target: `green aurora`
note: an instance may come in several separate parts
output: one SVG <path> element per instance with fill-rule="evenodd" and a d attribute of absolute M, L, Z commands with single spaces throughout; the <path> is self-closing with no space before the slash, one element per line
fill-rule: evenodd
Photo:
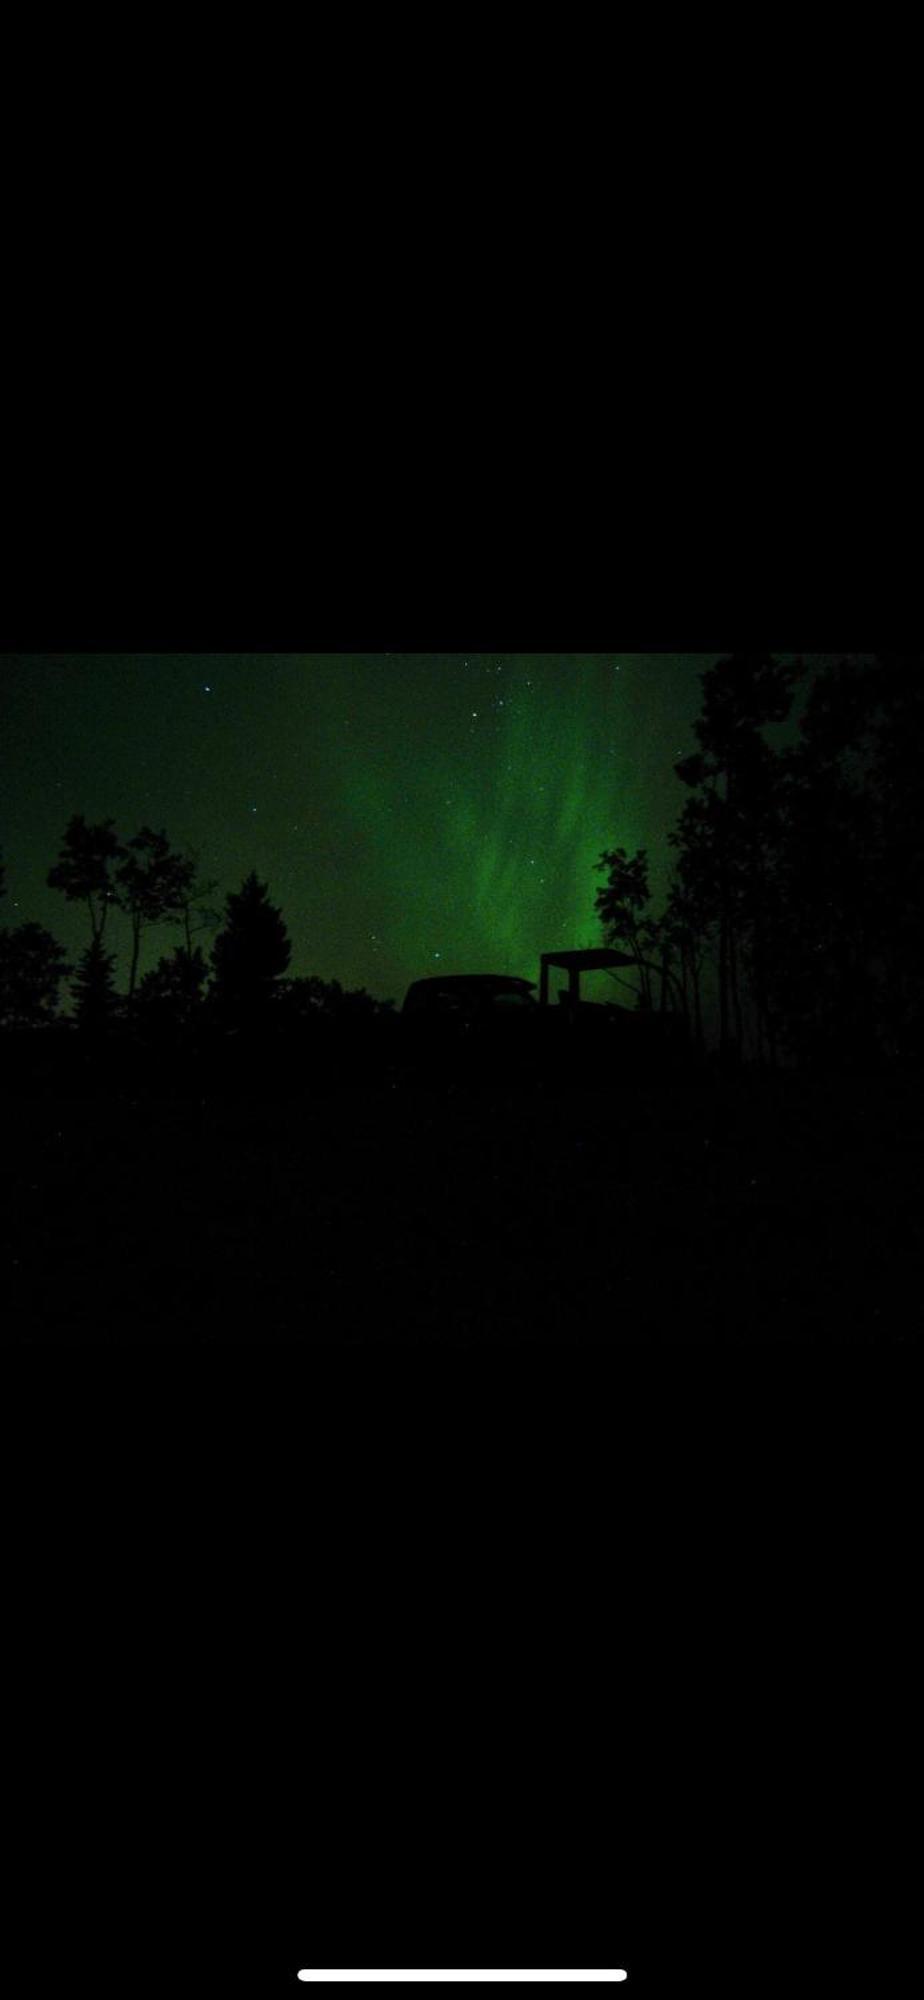
<path fill-rule="evenodd" d="M 289 654 L 6 655 L 3 663 L 4 727 L 10 770 L 0 831 L 9 882 L 3 921 L 42 921 L 75 953 L 86 941 L 84 917 L 44 885 L 68 816 L 113 817 L 123 838 L 144 822 L 165 828 L 176 845 L 199 849 L 203 874 L 219 879 L 219 900 L 254 867 L 283 911 L 293 943 L 292 968 L 400 1000 L 410 980 L 436 970 L 497 970 L 536 979 L 541 951 L 598 942 L 595 864 L 606 847 L 649 848 L 656 897 L 668 880 L 668 834 L 684 800 L 673 763 L 692 748 L 702 673 L 715 654 Z M 145 937 L 143 969 L 177 939 L 163 929 Z M 116 917 L 111 940 L 123 978 L 127 960 L 126 926 Z"/>

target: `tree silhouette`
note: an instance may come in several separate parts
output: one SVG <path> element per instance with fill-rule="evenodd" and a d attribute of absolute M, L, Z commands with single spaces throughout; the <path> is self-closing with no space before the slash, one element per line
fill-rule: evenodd
<path fill-rule="evenodd" d="M 777 868 L 770 979 L 781 1035 L 790 1054 L 804 1060 L 856 1038 L 859 1020 L 850 1021 L 851 1012 L 863 1012 L 859 986 L 867 979 L 870 941 L 864 884 L 874 823 L 873 799 L 862 778 L 850 768 L 865 729 L 860 717 L 865 706 L 858 673 L 846 662 L 817 676 L 809 690 L 797 746 L 783 756 L 784 804 Z"/>
<path fill-rule="evenodd" d="M 613 848 L 597 864 L 607 883 L 595 896 L 607 943 L 631 955 L 637 967 L 641 1006 L 652 1007 L 652 982 L 660 969 L 660 1011 L 675 997 L 701 1051 L 704 1044 L 704 979 L 714 963 L 721 1052 L 745 1051 L 753 1035 L 758 1058 L 777 1061 L 786 997 L 784 970 L 791 963 L 796 931 L 791 908 L 798 895 L 798 873 L 809 865 L 805 847 L 794 841 L 794 802 L 808 798 L 808 766 L 796 774 L 791 753 L 773 749 L 764 731 L 788 718 L 803 662 L 781 662 L 769 654 L 733 654 L 702 674 L 702 710 L 694 727 L 699 749 L 675 766 L 690 795 L 669 838 L 677 859 L 661 916 L 651 916 L 647 852 Z M 851 741 L 851 727 L 837 720 Z"/>
<path fill-rule="evenodd" d="M 140 980 L 135 997 L 137 1014 L 140 1020 L 157 1030 L 185 1031 L 201 1011 L 208 972 L 206 961 L 200 947 L 189 953 L 184 947 L 176 947 L 169 955 L 162 956 L 157 965 Z"/>
<path fill-rule="evenodd" d="M 776 1008 L 788 1051 L 799 1060 L 854 1061 L 914 1046 L 924 1014 L 924 951 L 920 913 L 924 850 L 920 793 L 921 752 L 924 747 L 924 677 L 920 655 L 882 655 L 875 659 L 845 658 L 817 675 L 809 691 L 796 748 L 783 755 L 784 783 L 772 964 Z"/>
<path fill-rule="evenodd" d="M 652 1007 L 651 962 L 660 945 L 657 924 L 645 914 L 651 901 L 647 852 L 639 849 L 631 859 L 623 847 L 604 853 L 595 869 L 607 875 L 606 886 L 597 892 L 595 901 L 608 945 L 633 956 L 638 971 L 640 1003 L 647 1011 Z"/>
<path fill-rule="evenodd" d="M 27 923 L 9 931 L 0 931 L 0 1026 L 11 1028 L 37 1027 L 49 1024 L 57 1017 L 60 984 L 70 970 L 64 950 L 50 932 L 36 923 Z"/>
<path fill-rule="evenodd" d="M 924 875 L 924 812 L 921 805 L 924 746 L 924 660 L 920 654 L 880 654 L 868 673 L 872 722 L 872 777 L 879 812 L 873 844 L 869 901 L 872 917 L 874 960 L 881 969 L 883 1026 L 895 1047 L 920 1050 L 924 1025 L 924 923 L 921 916 Z"/>
<path fill-rule="evenodd" d="M 82 901 L 87 905 L 93 941 L 102 940 L 109 908 L 116 898 L 112 869 L 123 854 L 112 819 L 90 826 L 81 814 L 71 818 L 66 829 L 59 860 L 48 873 L 48 886 L 62 890 L 68 901 Z"/>
<path fill-rule="evenodd" d="M 225 928 L 216 939 L 212 950 L 213 998 L 220 1017 L 240 1023 L 251 1022 L 263 1015 L 276 983 L 286 972 L 291 958 L 291 945 L 280 910 L 270 903 L 268 887 L 252 871 L 238 892 L 227 897 Z"/>
<path fill-rule="evenodd" d="M 212 904 L 219 887 L 218 880 L 201 880 L 197 874 L 200 858 L 198 851 L 187 847 L 184 858 L 188 865 L 188 873 L 181 884 L 177 902 L 166 920 L 183 928 L 186 953 L 193 958 L 193 936 L 204 930 L 215 930 L 221 922 L 221 914 Z"/>
<path fill-rule="evenodd" d="M 690 794 L 670 841 L 677 855 L 675 878 L 663 924 L 674 931 L 695 1004 L 694 956 L 716 956 L 721 1047 L 754 1031 L 758 1058 L 850 1063 L 924 1045 L 924 928 L 920 916 L 924 853 L 920 776 L 924 738 L 924 663 L 920 655 L 883 654 L 839 660 L 810 679 L 796 744 L 774 752 L 764 734 L 765 726 L 786 720 L 804 667 L 761 654 L 722 659 L 703 677 L 704 707 L 696 728 L 700 749 L 676 767 Z"/>
<path fill-rule="evenodd" d="M 114 956 L 106 952 L 100 936 L 95 934 L 91 943 L 82 955 L 72 985 L 75 1019 L 82 1032 L 95 1038 L 100 1037 L 114 1025 L 119 1016 L 120 1004 L 114 988 L 113 974 Z"/>
<path fill-rule="evenodd" d="M 128 996 L 130 1002 L 135 993 L 142 932 L 146 926 L 163 922 L 169 916 L 181 912 L 193 882 L 194 866 L 192 860 L 174 853 L 164 830 L 157 832 L 145 825 L 127 844 L 116 874 L 118 902 L 131 918 L 132 944 Z"/>
<path fill-rule="evenodd" d="M 720 1043 L 723 1053 L 730 1049 L 733 1034 L 739 1052 L 744 1043 L 746 985 L 755 1006 L 761 1035 L 773 1033 L 770 1011 L 770 938 L 775 895 L 773 875 L 779 851 L 783 808 L 783 761 L 762 735 L 767 726 L 785 721 L 791 710 L 794 688 L 803 671 L 799 663 L 782 663 L 770 654 L 740 654 L 720 660 L 702 676 L 703 708 L 694 726 L 700 749 L 676 765 L 677 775 L 692 791 L 672 840 L 680 855 L 679 881 L 688 912 L 695 909 L 705 934 L 716 939 Z"/>
<path fill-rule="evenodd" d="M 315 975 L 283 980 L 279 995 L 281 1011 L 287 1020 L 294 1022 L 322 1018 L 336 1020 L 366 1020 L 391 1014 L 394 1008 L 394 1000 L 379 1000 L 364 988 L 347 990 L 336 980 L 326 982 Z"/>
<path fill-rule="evenodd" d="M 704 1047 L 704 1031 L 702 997 L 702 972 L 708 937 L 708 919 L 697 899 L 693 885 L 685 880 L 681 870 L 677 868 L 672 879 L 667 903 L 660 925 L 661 934 L 672 955 L 673 962 L 679 965 L 682 1012 L 688 1028 L 692 1030 L 697 1050 L 702 1054 Z"/>

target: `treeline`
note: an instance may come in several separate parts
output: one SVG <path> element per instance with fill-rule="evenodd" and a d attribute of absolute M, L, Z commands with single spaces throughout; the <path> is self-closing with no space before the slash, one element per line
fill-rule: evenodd
<path fill-rule="evenodd" d="M 681 1010 L 699 1047 L 706 1038 L 706 1012 L 715 1016 L 720 1050 L 765 1062 L 846 1063 L 921 1054 L 924 1031 L 924 655 L 898 653 L 846 659 L 819 673 L 766 654 L 742 654 L 720 660 L 702 677 L 703 705 L 695 728 L 698 750 L 675 766 L 688 795 L 670 839 L 675 864 L 662 912 L 652 913 L 647 852 L 609 851 L 597 866 L 606 879 L 596 898 L 606 940 L 635 961 L 641 1007 Z M 765 731 L 791 721 L 798 691 L 806 695 L 795 739 L 775 749 Z"/>
<path fill-rule="evenodd" d="M 86 910 L 89 932 L 87 946 L 74 965 L 52 933 L 36 922 L 0 930 L 0 1028 L 22 1031 L 63 1024 L 62 1001 L 68 990 L 72 1001 L 71 1022 L 86 1040 L 98 1042 L 128 1028 L 145 1040 L 164 1040 L 197 1029 L 240 1031 L 265 1025 L 269 1017 L 280 1024 L 315 1019 L 369 1019 L 388 1012 L 393 1004 L 315 977 L 290 978 L 291 944 L 281 911 L 270 902 L 268 886 L 253 873 L 226 900 L 223 916 L 215 907 L 216 883 L 200 877 L 197 855 L 173 850 L 165 832 L 146 827 L 122 844 L 111 819 L 92 825 L 78 814 L 67 825 L 58 859 L 47 875 L 49 885 Z M 131 942 L 128 989 L 121 995 L 115 985 L 115 956 L 107 947 L 107 923 L 114 908 L 128 917 Z M 151 927 L 173 924 L 183 940 L 139 978 L 143 936 Z M 216 933 L 207 957 L 198 937 L 205 932 Z M 5 875 L 0 864 L 0 898 L 5 893 Z"/>
<path fill-rule="evenodd" d="M 683 1015 L 694 1047 L 717 1041 L 722 1054 L 766 1063 L 845 1064 L 919 1055 L 924 1047 L 924 809 L 924 659 L 919 653 L 850 657 L 821 672 L 766 654 L 740 654 L 719 660 L 703 677 L 696 752 L 675 765 L 686 796 L 670 841 L 673 860 L 669 889 L 660 913 L 653 911 L 647 852 L 614 848 L 601 856 L 596 903 L 606 942 L 633 962 L 642 1009 Z M 76 1024 L 87 1042 L 127 1029 L 147 1042 L 206 1033 L 384 1018 L 393 1005 L 318 978 L 290 978 L 291 945 L 282 915 L 254 873 L 217 910 L 215 881 L 203 879 L 196 854 L 174 850 L 165 833 L 146 826 L 123 844 L 111 819 L 92 826 L 78 815 L 69 822 L 48 884 L 86 911 L 89 941 L 75 966 L 51 933 L 33 922 L 0 931 L 0 1029 L 63 1026 L 62 995 L 69 990 Z M 128 920 L 131 944 L 127 993 L 117 993 L 108 926 L 114 908 Z M 149 929 L 174 925 L 181 940 L 142 975 L 142 948 Z"/>

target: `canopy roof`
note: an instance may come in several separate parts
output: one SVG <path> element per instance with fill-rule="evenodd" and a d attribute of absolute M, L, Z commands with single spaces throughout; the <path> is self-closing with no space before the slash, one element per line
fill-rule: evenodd
<path fill-rule="evenodd" d="M 570 971 L 590 971 L 632 966 L 637 962 L 632 956 L 606 949 L 586 949 L 542 954 L 542 964 Z"/>

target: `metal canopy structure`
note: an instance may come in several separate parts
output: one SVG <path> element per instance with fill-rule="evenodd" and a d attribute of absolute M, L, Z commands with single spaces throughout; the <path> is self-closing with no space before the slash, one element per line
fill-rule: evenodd
<path fill-rule="evenodd" d="M 580 985 L 582 973 L 630 967 L 638 963 L 632 956 L 606 949 L 587 949 L 543 954 L 541 958 L 540 1003 L 547 1007 L 549 1000 L 549 975 L 552 968 L 566 970 L 569 975 L 569 1006 L 575 1010 L 580 1004 Z"/>

